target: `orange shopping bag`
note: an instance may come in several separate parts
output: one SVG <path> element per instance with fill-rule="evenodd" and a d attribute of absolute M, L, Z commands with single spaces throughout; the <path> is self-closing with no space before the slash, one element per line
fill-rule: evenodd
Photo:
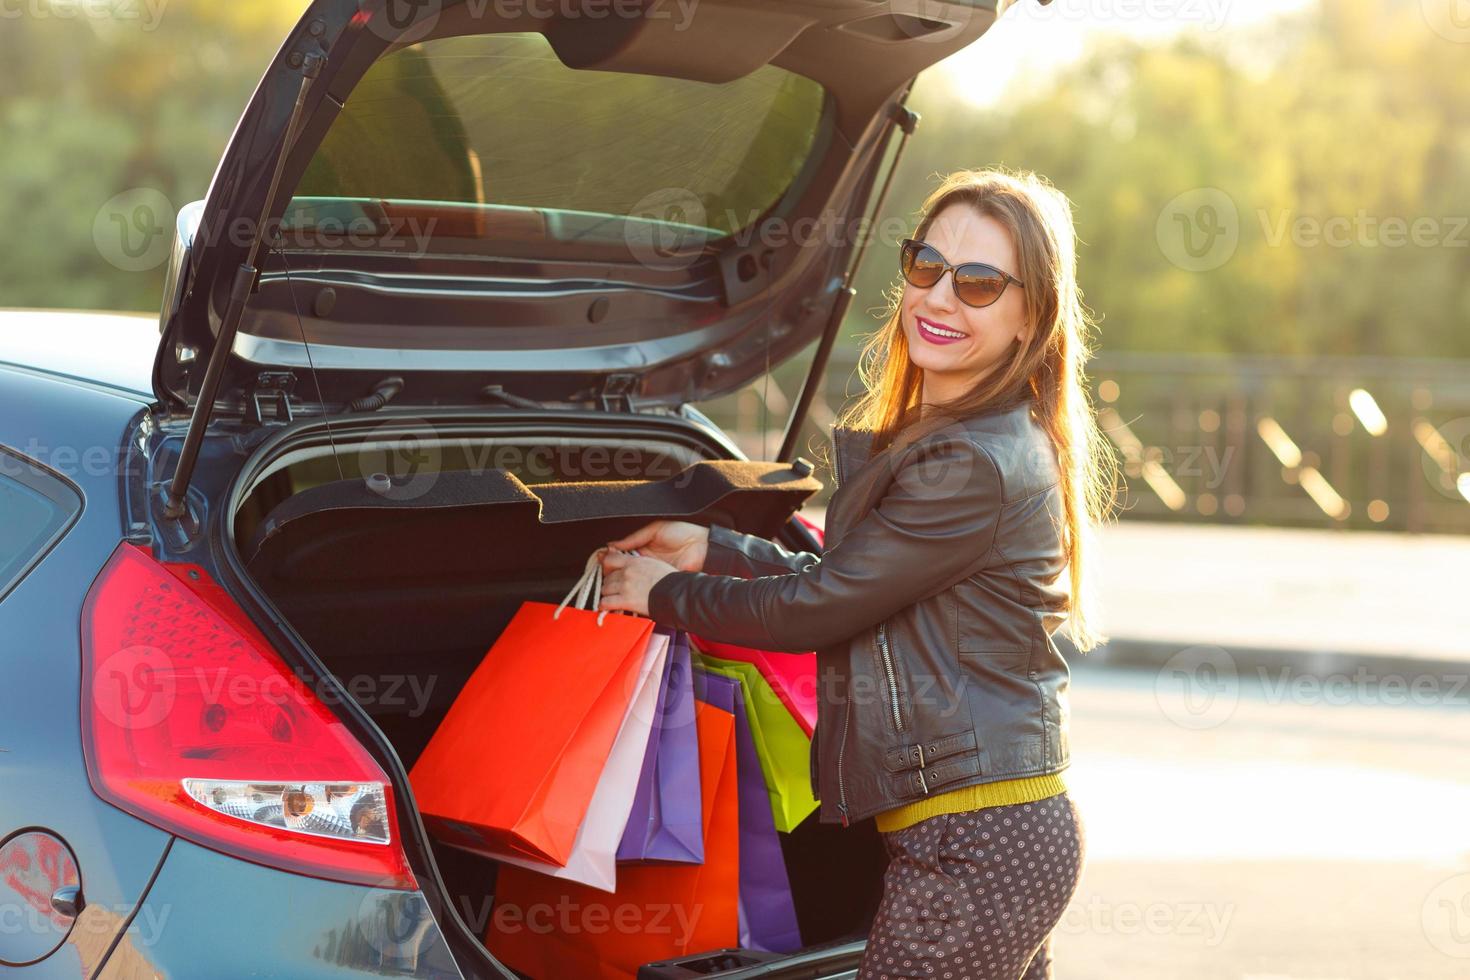
<path fill-rule="evenodd" d="M 526 601 L 478 666 L 410 772 L 413 790 L 429 830 L 446 841 L 475 849 L 514 853 L 564 867 L 634 692 L 654 623 L 646 618 L 579 609 L 595 585 L 600 589 L 601 570 L 594 554 L 582 578 L 560 606 Z"/>
<path fill-rule="evenodd" d="M 700 754 L 702 815 L 706 857 L 702 864 L 631 864 L 619 866 L 615 894 L 512 866 L 501 866 L 497 876 L 495 903 L 484 941 L 491 953 L 504 963 L 539 980 L 634 980 L 642 963 L 738 945 L 739 835 L 738 787 L 733 714 L 699 701 L 695 713 Z"/>

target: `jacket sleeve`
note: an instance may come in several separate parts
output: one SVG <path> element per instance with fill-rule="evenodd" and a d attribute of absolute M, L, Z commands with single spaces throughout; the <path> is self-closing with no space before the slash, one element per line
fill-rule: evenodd
<path fill-rule="evenodd" d="M 832 645 L 949 586 L 983 568 L 994 545 L 1003 502 L 1001 478 L 992 456 L 969 437 L 921 440 L 906 450 L 887 492 L 863 519 L 818 559 L 785 573 L 744 580 L 700 572 L 673 572 L 656 583 L 649 596 L 649 613 L 655 621 L 730 642 L 778 651 L 803 651 Z"/>
<path fill-rule="evenodd" d="M 780 544 L 758 536 L 742 533 L 720 525 L 711 525 L 706 556 L 703 571 L 710 574 L 750 578 L 764 575 L 783 574 L 800 570 L 804 566 L 820 560 L 817 554 L 810 552 L 791 552 Z"/>

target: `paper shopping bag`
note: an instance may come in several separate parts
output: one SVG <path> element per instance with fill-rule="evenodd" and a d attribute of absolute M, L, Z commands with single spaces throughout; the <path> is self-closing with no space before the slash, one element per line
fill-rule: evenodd
<path fill-rule="evenodd" d="M 760 761 L 777 830 L 791 832 L 817 808 L 810 778 L 811 738 L 804 733 L 754 665 L 739 661 L 729 661 L 696 650 L 695 665 L 742 681 L 747 717 Z"/>
<path fill-rule="evenodd" d="M 649 745 L 622 840 L 616 853 L 619 861 L 655 860 L 697 863 L 703 860 L 698 738 L 694 723 L 694 696 L 691 677 L 691 657 L 687 633 L 659 627 L 654 631 L 669 636 L 669 651 L 659 692 L 659 702 L 653 715 Z"/>
<path fill-rule="evenodd" d="M 696 672 L 701 699 L 734 714 L 740 822 L 739 942 L 742 947 L 775 952 L 793 952 L 802 948 L 795 908 L 784 857 L 774 822 L 745 708 L 742 681 L 701 669 Z"/>
<path fill-rule="evenodd" d="M 430 831 L 445 841 L 467 847 L 521 855 L 540 862 L 565 866 L 635 691 L 653 627 L 649 619 L 529 602 L 523 604 L 478 666 L 409 773 L 414 792 Z"/>
<path fill-rule="evenodd" d="M 692 639 L 693 645 L 702 651 L 725 660 L 749 663 L 757 667 L 776 695 L 809 738 L 814 734 L 817 716 L 817 688 L 816 655 L 812 653 L 787 653 L 762 650 L 723 643 L 695 635 Z"/>
<path fill-rule="evenodd" d="M 738 941 L 739 829 L 737 773 L 733 715 L 710 705 L 696 703 L 695 720 L 700 752 L 702 819 L 705 859 L 702 864 L 636 864 L 619 867 L 616 893 L 610 895 L 574 882 L 563 881 L 513 866 L 503 866 L 497 874 L 496 899 L 484 939 L 486 948 L 505 964 L 541 980 L 635 980 L 640 964 L 735 945 Z"/>
<path fill-rule="evenodd" d="M 644 760 L 669 644 L 669 634 L 655 632 L 650 637 L 634 695 L 620 727 L 564 866 L 499 852 L 491 848 L 469 848 L 490 857 L 557 877 L 579 882 L 610 892 L 615 891 L 617 850 L 626 827 Z"/>

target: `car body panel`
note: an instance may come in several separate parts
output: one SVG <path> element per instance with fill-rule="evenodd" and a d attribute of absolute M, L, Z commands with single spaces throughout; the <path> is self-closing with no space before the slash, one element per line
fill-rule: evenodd
<path fill-rule="evenodd" d="M 132 393 L 152 402 L 152 367 L 160 337 L 156 318 L 148 314 L 71 310 L 0 309 L 0 364 L 10 364 Z M 27 437 L 44 430 L 32 430 Z"/>
<path fill-rule="evenodd" d="M 83 500 L 73 525 L 0 603 L 0 670 L 5 678 L 0 693 L 0 839 L 26 829 L 42 829 L 64 840 L 77 859 L 85 905 L 62 948 L 33 966 L 21 968 L 25 976 L 89 977 L 145 891 L 171 837 L 99 800 L 90 789 L 80 738 L 80 613 L 87 588 L 121 538 L 118 459 L 123 434 L 135 423 L 145 400 L 27 370 L 0 366 L 0 442 L 71 485 Z M 24 918 L 25 910 L 2 910 Z M 18 465 L 8 453 L 6 465 Z"/>
<path fill-rule="evenodd" d="M 310 980 L 364 975 L 421 978 L 462 978 L 421 892 L 368 888 L 293 875 L 234 859 L 184 840 L 175 841 L 150 891 L 99 977 L 123 980 L 146 976 L 277 976 Z"/>

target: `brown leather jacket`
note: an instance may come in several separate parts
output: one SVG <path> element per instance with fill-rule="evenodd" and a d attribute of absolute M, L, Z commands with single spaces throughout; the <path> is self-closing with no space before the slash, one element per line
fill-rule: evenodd
<path fill-rule="evenodd" d="M 1066 616 L 1067 581 L 1060 532 L 1062 509 L 1056 453 L 1026 400 L 937 428 L 908 443 L 886 448 L 868 459 L 871 434 L 834 427 L 836 491 L 828 507 L 823 554 L 794 553 L 772 541 L 713 526 L 704 571 L 671 573 L 656 584 L 648 598 L 652 619 L 729 642 L 778 651 L 818 651 L 818 721 L 811 754 L 813 790 L 821 802 L 820 822 L 844 824 L 938 793 L 973 784 L 1054 773 L 1068 766 L 1068 665 L 1051 638 Z"/>

